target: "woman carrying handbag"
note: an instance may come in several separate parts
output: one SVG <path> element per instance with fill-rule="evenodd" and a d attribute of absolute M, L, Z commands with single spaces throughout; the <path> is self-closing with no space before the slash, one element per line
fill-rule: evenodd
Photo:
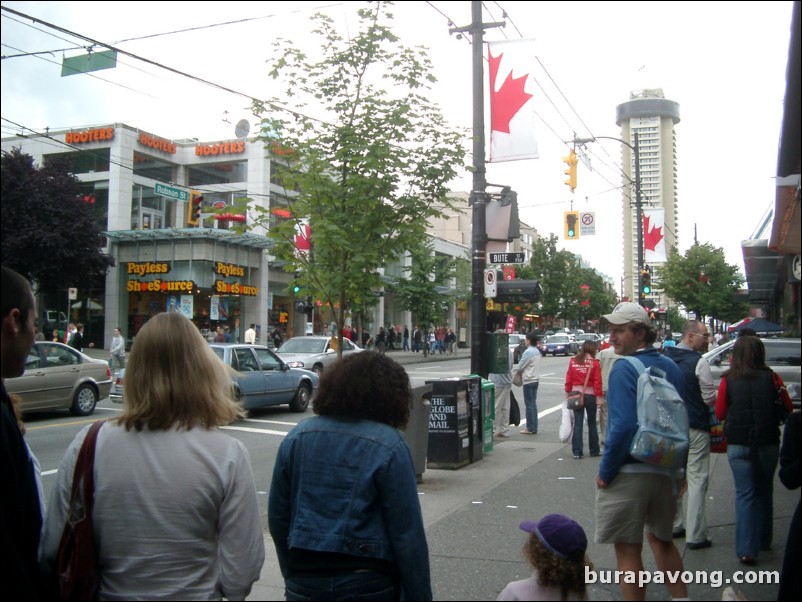
<path fill-rule="evenodd" d="M 597 404 L 603 405 L 601 370 L 599 361 L 595 359 L 596 347 L 595 342 L 585 340 L 579 353 L 570 359 L 566 374 L 565 385 L 566 398 L 570 406 L 570 399 L 578 393 L 582 401 L 579 408 L 574 410 L 574 426 L 572 438 L 572 448 L 574 460 L 583 458 L 583 430 L 584 416 L 587 415 L 589 438 L 589 449 L 591 457 L 600 456 L 600 450 L 596 419 L 597 415 Z"/>

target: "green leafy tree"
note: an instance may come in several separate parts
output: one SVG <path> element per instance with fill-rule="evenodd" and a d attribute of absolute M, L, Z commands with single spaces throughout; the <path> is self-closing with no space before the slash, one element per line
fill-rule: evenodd
<path fill-rule="evenodd" d="M 91 206 L 83 200 L 80 181 L 59 162 L 55 161 L 43 167 L 36 166 L 31 156 L 24 154 L 18 148 L 2 153 L 1 161 L 2 203 L 0 207 L 0 246 L 3 264 L 17 271 L 32 281 L 38 291 L 55 291 L 77 286 L 86 289 L 103 287 L 108 268 L 114 265 L 114 260 L 102 252 L 103 240 Z"/>
<path fill-rule="evenodd" d="M 426 92 L 435 78 L 424 48 L 406 48 L 383 22 L 391 18 L 385 2 L 377 2 L 358 12 L 361 28 L 346 40 L 336 32 L 329 17 L 315 14 L 313 32 L 321 41 L 321 58 L 314 60 L 285 40 L 276 41 L 277 58 L 273 61 L 270 76 L 285 84 L 282 98 L 298 110 L 292 114 L 276 109 L 277 101 L 253 106 L 257 116 L 269 112 L 262 120 L 262 137 L 269 148 L 286 159 L 274 175 L 288 193 L 291 218 L 270 225 L 269 235 L 275 242 L 274 254 L 289 271 L 297 271 L 302 288 L 331 307 L 340 333 L 350 309 L 369 307 L 375 291 L 381 287 L 380 268 L 410 249 L 416 249 L 425 235 L 429 218 L 441 215 L 446 205 L 452 206 L 447 197 L 448 187 L 465 161 L 464 135 L 448 128 L 438 107 L 427 99 Z M 306 219 L 311 227 L 312 251 L 298 254 L 294 244 L 296 228 Z M 312 102 L 326 111 L 321 122 L 301 112 Z M 257 215 L 255 223 L 268 222 L 269 213 Z"/>
<path fill-rule="evenodd" d="M 550 234 L 549 238 L 540 237 L 534 242 L 530 264 L 522 270 L 521 277 L 525 279 L 539 279 L 543 292 L 541 298 L 539 313 L 546 319 L 547 324 L 553 324 L 556 319 L 577 319 L 579 312 L 576 301 L 580 293 L 579 287 L 580 283 L 577 261 L 574 255 L 567 251 L 558 249 L 557 245 L 558 239 L 556 235 Z"/>
<path fill-rule="evenodd" d="M 444 323 L 450 297 L 442 292 L 443 287 L 447 287 L 449 281 L 455 276 L 455 264 L 450 258 L 435 255 L 433 246 L 429 238 L 424 238 L 422 243 L 410 251 L 411 265 L 405 268 L 408 276 L 396 280 L 390 287 L 403 307 L 412 313 L 415 324 L 427 328 L 431 325 Z"/>
<path fill-rule="evenodd" d="M 578 287 L 578 293 L 576 299 L 576 305 L 578 308 L 580 321 L 590 320 L 594 320 L 603 314 L 608 313 L 615 305 L 617 301 L 617 296 L 611 291 L 606 288 L 602 277 L 596 270 L 579 267 L 578 271 L 580 283 Z M 583 301 L 587 301 L 587 305 L 582 305 Z M 582 287 L 587 285 L 587 290 Z"/>
<path fill-rule="evenodd" d="M 707 243 L 701 244 L 692 245 L 683 256 L 676 249 L 672 249 L 668 256 L 667 261 L 658 271 L 659 282 L 668 297 L 696 314 L 697 319 L 703 320 L 709 317 L 728 322 L 734 322 L 744 317 L 748 310 L 748 304 L 737 300 L 736 294 L 744 281 L 737 267 L 726 263 L 723 249 Z"/>

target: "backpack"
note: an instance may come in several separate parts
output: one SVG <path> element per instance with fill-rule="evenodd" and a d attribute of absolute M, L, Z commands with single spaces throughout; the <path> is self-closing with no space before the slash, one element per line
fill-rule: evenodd
<path fill-rule="evenodd" d="M 639 359 L 629 356 L 623 357 L 638 371 L 637 390 L 637 415 L 638 429 L 631 444 L 630 455 L 636 459 L 654 465 L 666 468 L 685 468 L 689 446 L 689 421 L 686 407 L 679 393 L 671 382 L 666 379 L 664 371 L 654 366 L 646 368 Z"/>

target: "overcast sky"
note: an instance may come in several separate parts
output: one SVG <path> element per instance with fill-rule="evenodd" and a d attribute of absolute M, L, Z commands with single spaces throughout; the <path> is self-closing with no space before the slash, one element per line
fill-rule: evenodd
<path fill-rule="evenodd" d="M 563 183 L 565 143 L 576 136 L 621 136 L 615 121 L 616 106 L 629 100 L 631 90 L 663 88 L 666 98 L 679 103 L 681 120 L 677 127 L 679 248 L 682 253 L 697 239 L 723 248 L 728 262 L 744 269 L 740 241 L 749 238 L 774 198 L 777 153 L 783 105 L 792 1 L 776 2 L 485 2 L 484 21 L 502 21 L 506 9 L 506 27 L 487 30 L 485 41 L 531 39 L 536 43 L 537 62 L 532 72 L 541 90 L 537 98 L 539 159 L 487 165 L 487 182 L 511 186 L 518 192 L 521 219 L 547 237 L 552 231 L 561 237 L 564 210 L 594 211 L 598 234 L 560 245 L 582 255 L 619 285 L 622 272 L 620 145 L 612 140 L 591 145 L 593 173 L 580 163 L 575 195 Z M 235 123 L 249 116 L 247 97 L 268 98 L 280 93 L 266 73 L 275 38 L 290 38 L 295 46 L 312 52 L 318 45 L 308 32 L 315 7 L 330 15 L 344 31 L 355 31 L 354 10 L 364 2 L 4 2 L 4 6 L 240 93 L 222 91 L 130 57 L 120 56 L 116 69 L 61 78 L 61 59 L 81 54 L 87 42 L 67 33 L 2 12 L 2 136 L 122 122 L 166 138 L 212 141 L 233 138 Z M 427 45 L 438 82 L 431 94 L 454 127 L 471 129 L 471 44 L 449 33 L 450 27 L 470 24 L 471 1 L 455 2 L 406 2 L 395 5 L 395 31 L 407 45 Z M 467 174 L 453 185 L 454 190 L 469 191 L 472 178 Z M 46 52 L 18 58 L 16 54 Z"/>

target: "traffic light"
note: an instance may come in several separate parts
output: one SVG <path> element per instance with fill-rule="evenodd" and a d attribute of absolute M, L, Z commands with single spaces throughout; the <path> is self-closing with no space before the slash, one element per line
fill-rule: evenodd
<path fill-rule="evenodd" d="M 652 290 L 651 285 L 651 273 L 649 269 L 643 269 L 641 276 L 641 291 L 644 296 L 651 294 Z"/>
<path fill-rule="evenodd" d="M 568 165 L 568 169 L 564 170 L 564 174 L 569 178 L 565 180 L 565 184 L 568 185 L 572 193 L 573 193 L 577 185 L 577 164 L 578 160 L 575 151 L 571 148 L 570 154 L 562 158 L 564 162 Z"/>
<path fill-rule="evenodd" d="M 564 236 L 566 240 L 575 240 L 579 239 L 579 231 L 578 226 L 579 216 L 579 212 L 575 211 L 566 211 L 564 214 Z"/>
<path fill-rule="evenodd" d="M 204 197 L 199 191 L 192 191 L 190 194 L 190 199 L 188 203 L 187 216 L 187 224 L 195 226 L 199 225 L 202 212 Z"/>

